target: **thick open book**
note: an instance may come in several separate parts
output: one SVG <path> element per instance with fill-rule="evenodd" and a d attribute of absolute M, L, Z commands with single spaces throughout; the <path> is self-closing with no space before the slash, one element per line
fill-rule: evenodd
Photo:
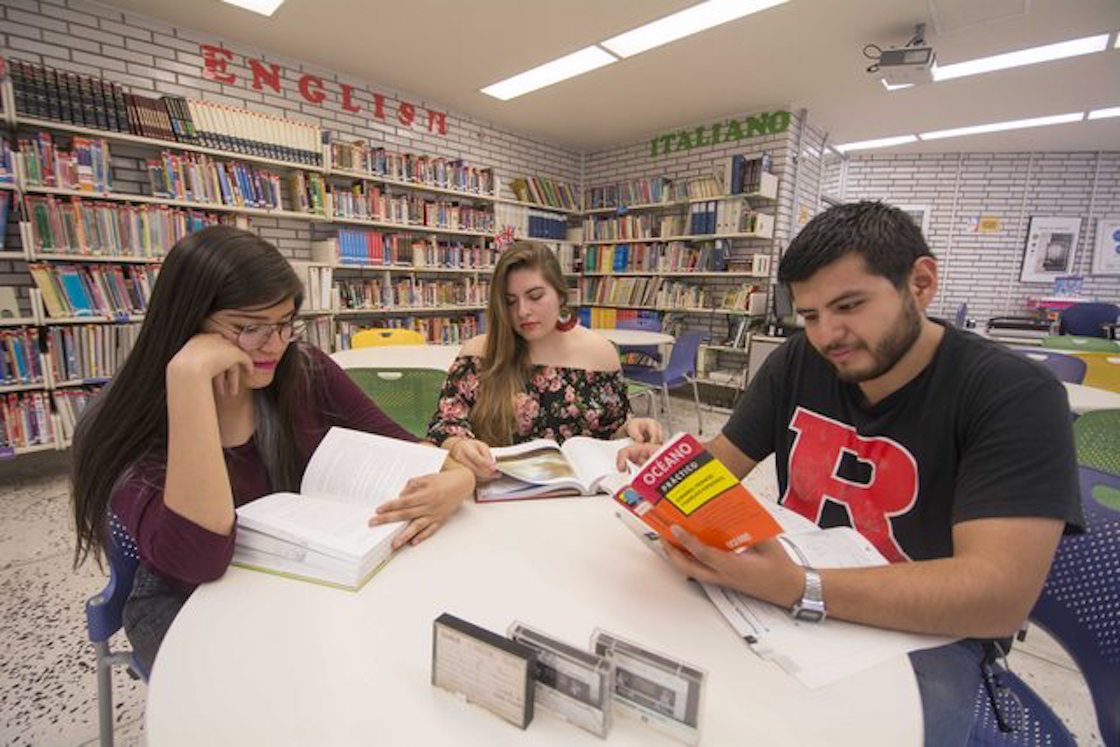
<path fill-rule="evenodd" d="M 237 508 L 238 524 L 233 564 L 351 589 L 359 589 L 391 555 L 391 542 L 405 526 L 405 521 L 370 527 L 368 521 L 379 504 L 397 497 L 410 478 L 439 472 L 447 455 L 445 451 L 367 433 L 335 427 L 330 430 L 311 457 L 300 486 L 301 494 L 275 492 Z"/>
<path fill-rule="evenodd" d="M 628 485 L 614 494 L 614 498 L 671 544 L 680 546 L 670 532 L 672 525 L 679 525 L 705 543 L 724 550 L 739 550 L 778 534 L 782 529 L 771 515 L 740 481 L 690 434 L 684 433 L 675 436 L 654 453 Z"/>
<path fill-rule="evenodd" d="M 771 661 L 811 689 L 826 686 L 911 651 L 944 645 L 955 640 L 947 637 L 894 631 L 828 618 L 819 624 L 794 620 L 788 609 L 764 602 L 731 589 L 713 584 L 700 584 L 707 596 L 733 629 L 758 656 Z M 847 527 L 821 529 L 804 517 L 777 504 L 762 503 L 783 529 L 777 540 L 795 563 L 819 569 L 886 565 L 887 561 L 872 544 L 855 530 Z M 664 556 L 658 535 L 626 513 L 621 511 L 618 516 L 650 549 Z M 826 605 L 829 592 L 825 587 Z"/>
<path fill-rule="evenodd" d="M 589 495 L 598 492 L 613 493 L 629 481 L 629 476 L 618 471 L 616 465 L 617 452 L 631 443 L 629 439 L 604 440 L 583 436 L 574 436 L 560 445 L 552 439 L 539 439 L 513 446 L 490 449 L 502 476 L 496 480 L 480 484 L 477 490 L 476 501 L 483 502 L 576 495 Z"/>

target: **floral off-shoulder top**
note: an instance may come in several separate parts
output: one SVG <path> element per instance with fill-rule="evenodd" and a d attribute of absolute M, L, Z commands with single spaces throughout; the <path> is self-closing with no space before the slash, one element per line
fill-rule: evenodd
<path fill-rule="evenodd" d="M 550 438 L 560 442 L 578 434 L 608 440 L 625 423 L 630 413 L 630 406 L 620 371 L 609 372 L 541 365 L 534 365 L 525 392 L 519 394 L 515 403 L 516 426 L 514 430 L 514 442 L 520 443 L 538 438 Z M 442 390 L 436 412 L 430 422 L 427 439 L 439 445 L 452 436 L 475 438 L 469 418 L 479 387 L 479 368 L 481 360 L 478 356 L 460 356 L 452 364 Z"/>

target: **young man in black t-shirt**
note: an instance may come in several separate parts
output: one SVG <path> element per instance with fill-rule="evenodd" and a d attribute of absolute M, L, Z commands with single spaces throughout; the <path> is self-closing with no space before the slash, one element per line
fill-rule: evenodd
<path fill-rule="evenodd" d="M 923 315 L 938 289 L 938 266 L 919 230 L 905 213 L 880 203 L 865 202 L 834 207 L 813 219 L 790 244 L 779 268 L 779 282 L 788 285 L 806 328 L 768 357 L 721 433 L 706 446 L 740 478 L 768 455 L 775 452 L 781 503 L 823 526 L 850 525 L 862 533 L 891 563 L 877 568 L 814 570 L 797 567 L 774 541 L 740 554 L 718 551 L 685 534 L 678 535 L 692 557 L 666 547 L 674 566 L 699 581 L 718 583 L 790 609 L 800 620 L 821 620 L 827 615 L 886 628 L 960 636 L 972 640 L 911 655 L 923 700 L 927 744 L 963 744 L 968 733 L 988 640 L 1010 637 L 1019 629 L 1037 598 L 1064 530 L 1082 524 L 1068 401 L 1063 386 L 1042 367 L 978 336 L 948 327 Z M 633 446 L 623 455 L 642 462 L 653 449 Z"/>

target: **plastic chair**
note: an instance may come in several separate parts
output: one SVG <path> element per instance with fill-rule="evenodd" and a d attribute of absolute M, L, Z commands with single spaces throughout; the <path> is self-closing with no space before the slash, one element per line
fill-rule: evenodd
<path fill-rule="evenodd" d="M 383 412 L 408 431 L 419 438 L 426 436 L 429 421 L 438 406 L 439 396 L 446 377 L 446 372 L 430 369 L 398 369 L 348 368 L 344 371 L 358 384 Z"/>
<path fill-rule="evenodd" d="M 112 666 L 127 665 L 131 675 L 147 681 L 148 673 L 134 656 L 132 651 L 127 649 L 111 650 L 110 639 L 122 626 L 123 608 L 131 592 L 140 557 L 137 545 L 114 514 L 110 514 L 110 534 L 106 548 L 110 574 L 107 584 L 100 592 L 87 600 L 85 608 L 88 635 L 95 648 L 98 697 L 99 740 L 101 745 L 111 746 L 113 742 Z"/>
<path fill-rule="evenodd" d="M 954 322 L 954 326 L 960 329 L 964 329 L 966 325 L 968 310 L 967 303 L 961 303 L 955 314 Z"/>
<path fill-rule="evenodd" d="M 1031 621 L 1047 631 L 1066 649 L 1086 680 L 1095 708 L 1099 727 L 1105 747 L 1120 747 L 1120 628 L 1116 625 L 1120 617 L 1120 512 L 1107 508 L 1096 497 L 1108 492 L 1120 495 L 1120 475 L 1106 473 L 1086 467 L 1080 467 L 1081 500 L 1085 521 L 1085 534 L 1065 536 L 1060 543 L 1045 586 L 1030 616 Z"/>
<path fill-rule="evenodd" d="M 1098 410 L 1085 413 L 1076 419 L 1073 424 L 1074 441 L 1079 464 L 1096 470 L 1114 475 L 1120 475 L 1120 410 Z"/>
<path fill-rule="evenodd" d="M 1116 341 L 1091 337 L 1083 337 L 1071 335 L 1052 335 L 1043 339 L 1042 344 L 1044 348 L 1073 352 L 1110 352 L 1120 354 L 1120 345 Z"/>
<path fill-rule="evenodd" d="M 359 348 L 390 345 L 426 345 L 426 339 L 422 333 L 411 329 L 391 328 L 371 328 L 361 330 L 353 335 L 351 339 L 351 348 Z"/>
<path fill-rule="evenodd" d="M 1041 364 L 1047 368 L 1055 377 L 1064 382 L 1079 384 L 1083 381 L 1087 367 L 1084 361 L 1074 356 L 1062 353 L 1037 349 L 1011 348 L 1012 352 Z"/>
<path fill-rule="evenodd" d="M 1055 747 L 1073 747 L 1077 744 L 1072 735 L 1052 709 L 1021 679 L 1010 671 L 1002 670 L 993 673 L 991 694 L 984 684 L 979 687 L 974 703 L 974 722 L 968 741 L 969 747 L 994 747 L 998 746 L 1033 747 L 1040 745 Z M 997 700 L 1000 711 L 998 717 L 992 702 L 993 697 Z"/>
<path fill-rule="evenodd" d="M 1111 303 L 1079 303 L 1072 306 L 1062 312 L 1059 319 L 1059 334 L 1080 335 L 1101 338 L 1106 337 L 1103 325 L 1114 322 L 1120 317 L 1120 307 Z"/>
<path fill-rule="evenodd" d="M 618 345 L 619 355 L 634 355 L 638 357 L 643 356 L 652 363 L 647 364 L 643 361 L 626 361 L 630 363 L 638 363 L 642 365 L 658 365 L 663 361 L 660 346 L 654 345 Z M 661 332 L 661 319 L 652 317 L 636 317 L 619 320 L 615 328 L 622 329 Z"/>
<path fill-rule="evenodd" d="M 695 378 L 697 354 L 704 335 L 699 332 L 693 331 L 684 333 L 677 338 L 673 346 L 665 369 L 661 370 L 642 367 L 623 366 L 624 377 L 629 380 L 659 388 L 662 392 L 663 409 L 667 416 L 671 416 L 669 401 L 669 390 L 691 382 L 698 421 L 698 434 L 702 434 L 702 417 L 697 386 Z"/>

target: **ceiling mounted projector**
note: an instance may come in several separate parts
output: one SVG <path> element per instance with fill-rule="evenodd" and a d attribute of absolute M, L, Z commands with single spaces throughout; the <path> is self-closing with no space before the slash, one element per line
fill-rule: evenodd
<path fill-rule="evenodd" d="M 882 49 L 873 44 L 866 45 L 863 54 L 874 61 L 867 69 L 867 72 L 877 76 L 890 88 L 932 82 L 936 57 L 933 47 L 925 42 L 924 37 L 925 24 L 916 24 L 914 36 L 904 46 Z"/>

